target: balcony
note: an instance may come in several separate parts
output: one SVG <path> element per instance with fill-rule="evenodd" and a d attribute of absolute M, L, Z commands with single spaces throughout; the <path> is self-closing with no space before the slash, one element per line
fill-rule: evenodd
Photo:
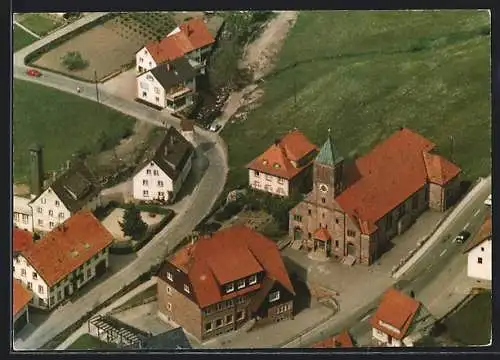
<path fill-rule="evenodd" d="M 192 90 L 184 85 L 180 85 L 178 86 L 172 87 L 166 94 L 166 98 L 173 101 L 177 98 L 187 94 L 188 93 Z"/>

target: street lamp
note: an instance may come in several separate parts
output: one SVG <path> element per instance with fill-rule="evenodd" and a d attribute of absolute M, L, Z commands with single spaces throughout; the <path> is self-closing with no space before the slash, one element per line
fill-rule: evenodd
<path fill-rule="evenodd" d="M 98 103 L 100 102 L 99 95 L 98 85 L 97 76 L 97 72 L 98 71 L 94 70 L 94 77 L 96 92 L 96 99 Z"/>

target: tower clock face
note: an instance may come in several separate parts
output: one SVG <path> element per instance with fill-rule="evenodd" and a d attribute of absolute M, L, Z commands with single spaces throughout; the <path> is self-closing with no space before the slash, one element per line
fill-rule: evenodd
<path fill-rule="evenodd" d="M 324 193 L 326 193 L 328 190 L 328 186 L 325 184 L 320 184 L 319 186 L 319 190 Z"/>

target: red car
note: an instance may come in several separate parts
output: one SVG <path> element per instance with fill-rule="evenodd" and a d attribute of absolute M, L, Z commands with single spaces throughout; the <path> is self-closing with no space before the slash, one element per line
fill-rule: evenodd
<path fill-rule="evenodd" d="M 35 69 L 28 69 L 26 72 L 27 75 L 29 76 L 36 77 L 40 77 L 42 75 L 41 72 Z"/>

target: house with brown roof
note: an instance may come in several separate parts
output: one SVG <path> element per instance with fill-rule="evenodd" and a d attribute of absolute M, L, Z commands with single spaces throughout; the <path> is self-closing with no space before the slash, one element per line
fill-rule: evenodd
<path fill-rule="evenodd" d="M 103 274 L 108 267 L 109 248 L 113 241 L 113 237 L 90 211 L 86 210 L 78 212 L 38 240 L 32 240 L 20 230 L 14 232 L 14 241 L 13 276 L 22 282 L 27 289 L 33 292 L 32 306 L 42 309 L 52 309 L 91 280 Z"/>
<path fill-rule="evenodd" d="M 354 346 L 351 336 L 347 330 L 346 330 L 332 337 L 327 338 L 312 345 L 312 348 L 353 348 Z"/>
<path fill-rule="evenodd" d="M 317 146 L 311 143 L 303 133 L 295 129 L 275 141 L 266 151 L 250 162 L 247 166 L 249 173 L 249 186 L 254 189 L 285 197 L 297 192 L 309 192 L 311 185 L 311 174 L 313 161 L 318 151 Z"/>
<path fill-rule="evenodd" d="M 158 145 L 153 147 L 150 152 L 146 155 L 146 161 L 138 167 L 138 169 L 133 177 L 133 197 L 137 200 L 149 202 L 173 202 L 190 172 L 194 153 L 194 147 L 177 129 L 171 126 L 166 132 L 164 137 Z"/>
<path fill-rule="evenodd" d="M 102 188 L 98 182 L 96 177 L 90 169 L 81 161 L 76 161 L 72 163 L 68 162 L 66 170 L 61 174 L 37 197 L 30 204 L 33 215 L 33 225 L 34 231 L 44 233 L 50 231 L 65 221 L 73 214 L 81 210 L 95 210 L 101 203 L 100 192 Z"/>
<path fill-rule="evenodd" d="M 19 332 L 25 325 L 29 323 L 29 314 L 28 305 L 33 297 L 32 292 L 25 288 L 21 281 L 13 278 L 12 305 L 13 327 L 15 333 Z"/>
<path fill-rule="evenodd" d="M 187 332 L 201 341 L 242 328 L 248 321 L 264 323 L 271 323 L 293 318 L 293 308 L 295 292 L 277 246 L 273 241 L 243 225 L 237 225 L 202 237 L 180 250 L 164 263 L 158 274 L 158 314 L 161 319 L 176 326 L 180 326 Z"/>
<path fill-rule="evenodd" d="M 149 71 L 166 62 L 185 56 L 196 70 L 204 74 L 207 58 L 215 42 L 215 38 L 210 32 L 204 20 L 200 18 L 195 18 L 181 24 L 159 41 L 153 41 L 147 44 L 136 53 L 136 70 L 138 74 Z"/>
<path fill-rule="evenodd" d="M 436 321 L 423 304 L 402 292 L 390 287 L 384 294 L 376 311 L 369 321 L 372 327 L 372 337 L 374 345 L 392 347 L 411 347 L 431 329 Z"/>
<path fill-rule="evenodd" d="M 468 277 L 480 280 L 492 281 L 492 221 L 490 213 L 486 218 L 478 232 L 472 241 L 470 241 L 464 251 L 467 255 L 468 259 L 467 272 Z"/>
<path fill-rule="evenodd" d="M 338 151 L 330 134 L 313 163 L 313 189 L 304 200 L 292 209 L 289 214 L 289 231 L 296 247 L 301 247 L 313 257 L 332 257 L 350 265 L 356 262 L 367 265 L 372 264 L 390 245 L 390 239 L 406 230 L 420 214 L 429 208 L 438 211 L 444 211 L 455 202 L 459 194 L 459 180 L 460 168 L 435 152 L 436 145 L 422 136 L 406 128 L 401 128 L 367 154 L 351 162 L 345 161 Z"/>

